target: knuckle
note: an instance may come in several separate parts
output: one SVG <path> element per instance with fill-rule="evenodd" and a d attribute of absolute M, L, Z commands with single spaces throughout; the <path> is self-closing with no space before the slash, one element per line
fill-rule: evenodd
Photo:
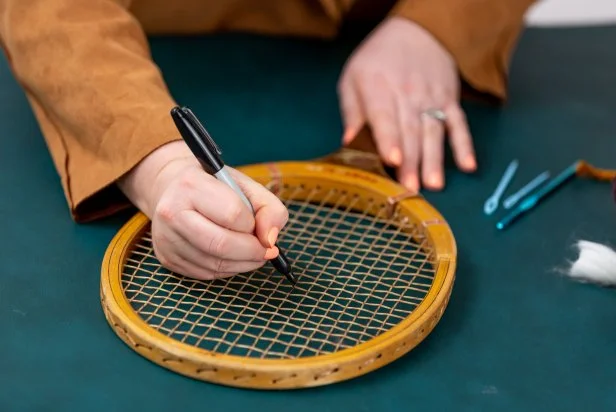
<path fill-rule="evenodd" d="M 212 269 L 211 270 L 204 273 L 201 275 L 201 279 L 211 281 L 225 278 L 229 276 L 229 274 Z"/>
<path fill-rule="evenodd" d="M 194 173 L 185 173 L 179 178 L 178 185 L 183 189 L 195 189 L 196 177 Z"/>
<path fill-rule="evenodd" d="M 423 90 L 417 90 L 408 96 L 408 102 L 411 108 L 417 110 L 427 108 L 429 100 L 427 92 Z"/>
<path fill-rule="evenodd" d="M 175 271 L 175 266 L 172 261 L 172 260 L 168 258 L 165 254 L 160 254 L 160 252 L 157 256 L 159 261 L 162 266 L 167 268 L 173 271 L 174 269 Z"/>
<path fill-rule="evenodd" d="M 210 279 L 215 279 L 219 277 L 224 274 L 227 268 L 228 263 L 224 258 L 220 257 L 209 257 L 204 264 L 205 269 L 201 275 L 203 278 Z"/>
<path fill-rule="evenodd" d="M 440 106 L 446 105 L 452 101 L 452 95 L 450 91 L 447 87 L 441 85 L 437 85 L 431 88 L 430 94 L 432 95 L 432 100 Z"/>
<path fill-rule="evenodd" d="M 446 103 L 450 100 L 448 99 L 447 99 L 446 95 L 439 91 L 435 91 L 431 93 L 431 97 L 430 99 L 434 107 L 442 108 L 446 106 Z"/>
<path fill-rule="evenodd" d="M 168 254 L 169 250 L 165 247 L 166 241 L 164 235 L 158 234 L 159 235 L 153 236 L 152 243 L 154 254 L 156 258 L 162 266 L 172 271 L 177 271 L 178 269 L 177 265 L 176 258 L 173 254 Z"/>
<path fill-rule="evenodd" d="M 172 222 L 175 216 L 176 212 L 172 204 L 173 203 L 168 202 L 162 199 L 157 205 L 155 209 L 154 216 L 158 219 L 166 223 Z"/>
<path fill-rule="evenodd" d="M 175 270 L 175 266 L 173 261 L 167 254 L 163 252 L 157 243 L 154 243 L 153 247 L 155 255 L 157 259 L 162 266 L 171 270 Z"/>
<path fill-rule="evenodd" d="M 401 85 L 401 90 L 404 95 L 411 95 L 415 93 L 417 87 L 416 86 L 417 82 L 413 79 L 409 79 L 404 81 L 403 81 Z"/>
<path fill-rule="evenodd" d="M 281 204 L 281 209 L 280 213 L 283 224 L 284 225 L 286 225 L 288 222 L 290 217 L 288 209 L 282 205 Z"/>
<path fill-rule="evenodd" d="M 289 218 L 289 212 L 282 201 L 279 198 L 272 194 L 270 197 L 269 207 L 271 207 L 271 214 L 275 217 L 276 221 L 280 221 L 283 225 L 286 224 Z"/>
<path fill-rule="evenodd" d="M 217 258 L 214 263 L 214 268 L 215 272 L 214 275 L 215 277 L 219 277 L 223 275 L 223 274 L 227 272 L 227 264 L 225 260 L 221 258 Z"/>
<path fill-rule="evenodd" d="M 234 225 L 241 217 L 244 211 L 245 205 L 239 202 L 239 200 L 230 203 L 226 208 L 224 216 L 224 225 L 229 226 Z"/>
<path fill-rule="evenodd" d="M 215 274 L 210 271 L 206 270 L 200 270 L 195 273 L 192 273 L 190 276 L 196 279 L 201 280 L 207 280 L 207 281 L 211 280 L 215 280 L 216 278 Z"/>
<path fill-rule="evenodd" d="M 215 280 L 219 277 L 218 276 L 216 273 L 210 272 L 205 272 L 199 277 L 203 280 L 212 281 L 210 280 Z"/>
<path fill-rule="evenodd" d="M 420 73 L 412 72 L 407 75 L 401 82 L 400 86 L 402 94 L 408 95 L 412 95 L 418 93 L 422 93 L 426 88 L 426 81 L 424 77 Z"/>
<path fill-rule="evenodd" d="M 228 239 L 224 236 L 213 236 L 210 242 L 209 249 L 209 253 L 216 258 L 218 258 L 225 255 L 228 247 Z"/>
<path fill-rule="evenodd" d="M 373 128 L 376 135 L 390 137 L 395 134 L 396 130 L 396 115 L 393 111 L 383 107 L 375 107 L 369 114 L 369 118 Z"/>
<path fill-rule="evenodd" d="M 366 86 L 372 87 L 373 86 L 377 87 L 382 86 L 386 84 L 386 77 L 384 73 L 380 69 L 371 67 L 370 66 L 365 68 L 357 73 L 357 78 L 358 82 Z"/>

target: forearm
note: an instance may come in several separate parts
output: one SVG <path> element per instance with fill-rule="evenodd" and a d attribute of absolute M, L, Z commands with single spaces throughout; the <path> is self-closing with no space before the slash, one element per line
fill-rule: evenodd
<path fill-rule="evenodd" d="M 127 203 L 115 186 L 116 182 L 156 148 L 178 138 L 169 111 L 175 104 L 166 87 L 159 71 L 151 59 L 146 37 L 138 23 L 127 10 L 129 0 L 0 0 L 0 36 L 16 78 L 23 87 L 41 127 L 60 177 L 73 217 L 78 220 L 88 220 L 111 213 Z"/>

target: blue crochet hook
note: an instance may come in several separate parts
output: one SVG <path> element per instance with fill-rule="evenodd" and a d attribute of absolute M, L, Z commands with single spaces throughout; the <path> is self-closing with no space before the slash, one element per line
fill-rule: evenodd
<path fill-rule="evenodd" d="M 515 193 L 508 197 L 503 203 L 504 209 L 510 209 L 522 199 L 532 192 L 542 184 L 549 179 L 550 175 L 550 171 L 544 171 L 520 189 Z"/>
<path fill-rule="evenodd" d="M 496 224 L 497 229 L 502 230 L 504 229 L 525 213 L 535 207 L 538 203 L 571 178 L 576 176 L 579 162 L 575 162 L 550 181 L 536 192 L 525 199 L 511 212 L 499 221 Z"/>

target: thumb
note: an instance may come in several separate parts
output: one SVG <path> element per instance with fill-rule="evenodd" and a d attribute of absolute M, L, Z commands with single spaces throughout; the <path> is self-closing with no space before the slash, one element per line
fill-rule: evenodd
<path fill-rule="evenodd" d="M 263 186 L 244 174 L 234 169 L 229 168 L 233 177 L 253 206 L 255 213 L 255 234 L 263 246 L 267 248 L 273 248 L 277 240 L 279 233 L 287 223 L 288 219 L 288 211 L 282 202 L 273 193 Z"/>
<path fill-rule="evenodd" d="M 365 116 L 364 116 L 358 91 L 354 84 L 350 79 L 349 76 L 345 76 L 341 81 L 338 90 L 342 118 L 344 126 L 343 145 L 349 144 L 355 137 L 365 122 Z"/>

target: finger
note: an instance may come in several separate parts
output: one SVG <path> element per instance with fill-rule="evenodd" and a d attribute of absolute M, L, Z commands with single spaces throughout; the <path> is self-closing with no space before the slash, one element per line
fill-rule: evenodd
<path fill-rule="evenodd" d="M 457 102 L 448 105 L 445 111 L 447 118 L 447 122 L 450 142 L 456 163 L 460 169 L 469 172 L 475 171 L 477 166 L 475 153 L 471 136 L 465 114 Z"/>
<path fill-rule="evenodd" d="M 209 270 L 195 265 L 190 262 L 186 261 L 180 262 L 170 270 L 183 276 L 184 276 L 199 280 L 211 280 L 232 277 L 238 273 L 222 273 Z"/>
<path fill-rule="evenodd" d="M 358 92 L 351 76 L 344 76 L 339 85 L 338 90 L 341 111 L 344 127 L 343 144 L 345 145 L 351 142 L 355 137 L 365 122 L 365 118 L 362 110 L 361 103 Z"/>
<path fill-rule="evenodd" d="M 255 270 L 264 265 L 267 259 L 276 255 L 278 250 L 269 250 L 269 257 L 266 253 L 265 260 L 239 261 L 226 260 L 208 255 L 197 249 L 182 236 L 163 223 L 155 221 L 152 228 L 153 244 L 156 255 L 166 268 L 186 276 L 201 279 L 210 279 L 231 276 L 238 273 L 243 273 Z"/>
<path fill-rule="evenodd" d="M 230 172 L 244 192 L 254 207 L 255 213 L 255 233 L 263 246 L 269 248 L 274 247 L 279 233 L 288 222 L 289 215 L 287 209 L 277 196 L 263 186 L 244 174 L 234 169 L 230 168 Z"/>
<path fill-rule="evenodd" d="M 189 196 L 193 208 L 198 212 L 209 220 L 218 225 L 235 232 L 250 233 L 254 233 L 255 221 L 252 212 L 248 206 L 243 202 L 238 194 L 228 185 L 209 175 L 202 170 L 195 168 L 194 172 L 189 172 L 183 176 L 181 184 L 174 195 L 178 197 Z"/>
<path fill-rule="evenodd" d="M 419 161 L 421 153 L 421 125 L 419 113 L 416 107 L 411 106 L 406 98 L 400 98 L 398 106 L 398 115 L 400 123 L 403 157 L 401 165 L 398 169 L 398 179 L 410 192 L 417 192 L 419 189 Z"/>
<path fill-rule="evenodd" d="M 185 248 L 192 248 L 192 246 L 184 241 L 182 237 L 172 230 L 169 227 L 164 220 L 154 219 L 152 223 L 152 244 L 155 255 L 163 267 L 178 274 L 192 278 L 201 279 L 212 279 L 216 276 L 212 271 L 190 262 L 183 257 L 176 252 Z"/>
<path fill-rule="evenodd" d="M 376 144 L 380 154 L 384 161 L 392 166 L 400 166 L 402 161 L 401 138 L 395 98 L 389 87 L 383 82 L 365 83 L 361 86 L 362 101 L 364 104 L 367 119 L 373 132 Z"/>
<path fill-rule="evenodd" d="M 172 228 L 178 234 L 202 253 L 226 260 L 243 261 L 260 261 L 270 259 L 277 256 L 277 250 L 273 251 L 264 247 L 254 235 L 229 230 L 210 221 L 195 211 L 188 210 L 179 214 L 173 223 Z"/>
<path fill-rule="evenodd" d="M 169 269 L 178 274 L 195 279 L 202 280 L 211 280 L 231 277 L 240 273 L 248 272 L 255 269 L 227 272 L 223 272 L 207 269 L 188 261 L 183 260 L 178 262 L 171 267 Z"/>
<path fill-rule="evenodd" d="M 422 116 L 422 180 L 425 187 L 435 190 L 440 190 L 444 185 L 444 171 L 443 160 L 444 156 L 443 151 L 444 143 L 444 127 L 441 121 L 427 116 Z"/>
<path fill-rule="evenodd" d="M 205 254 L 201 251 L 183 239 L 179 241 L 163 244 L 168 255 L 172 261 L 175 267 L 192 267 L 191 275 L 202 277 L 206 276 L 215 277 L 226 276 L 256 270 L 265 264 L 268 259 L 243 261 L 229 260 Z"/>

